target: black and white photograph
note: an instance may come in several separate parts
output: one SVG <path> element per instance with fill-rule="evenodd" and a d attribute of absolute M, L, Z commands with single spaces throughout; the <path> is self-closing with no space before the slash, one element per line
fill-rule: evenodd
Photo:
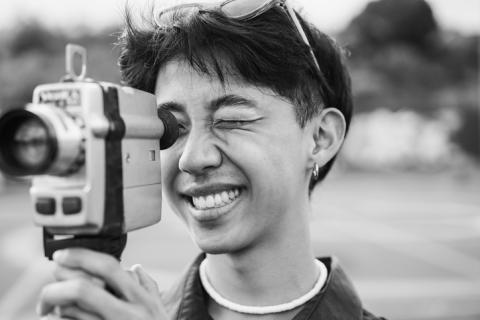
<path fill-rule="evenodd" d="M 480 0 L 173 0 L 0 0 L 0 320 L 459 320 L 480 320 Z"/>

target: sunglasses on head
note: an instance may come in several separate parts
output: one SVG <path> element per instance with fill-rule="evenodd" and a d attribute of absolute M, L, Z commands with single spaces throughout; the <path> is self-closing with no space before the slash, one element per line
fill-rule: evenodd
<path fill-rule="evenodd" d="M 313 50 L 303 29 L 292 7 L 289 5 L 288 0 L 226 0 L 219 4 L 205 3 L 192 3 L 182 4 L 166 8 L 155 9 L 154 16 L 155 21 L 158 26 L 162 26 L 160 19 L 163 15 L 169 12 L 194 7 L 198 8 L 202 10 L 218 11 L 230 18 L 245 21 L 255 18 L 277 6 L 282 8 L 286 12 L 302 40 L 307 46 L 314 65 L 318 74 L 322 77 L 322 74 L 317 60 L 314 54 Z"/>

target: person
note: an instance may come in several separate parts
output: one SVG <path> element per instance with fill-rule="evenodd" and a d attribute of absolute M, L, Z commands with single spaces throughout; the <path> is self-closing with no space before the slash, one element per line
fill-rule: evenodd
<path fill-rule="evenodd" d="M 147 24 L 138 26 L 127 11 L 125 29 L 119 41 L 121 49 L 119 64 L 126 85 L 156 94 L 159 107 L 172 112 L 179 123 L 180 136 L 173 146 L 162 152 L 162 181 L 166 197 L 173 210 L 187 226 L 191 236 L 202 252 L 171 289 L 159 288 L 142 268 L 124 271 L 115 259 L 100 253 L 75 248 L 55 252 L 57 282 L 47 285 L 42 291 L 37 310 L 44 317 L 57 311 L 61 316 L 77 319 L 379 319 L 364 309 L 351 283 L 335 259 L 329 257 L 316 259 L 313 252 L 308 223 L 312 210 L 310 202 L 312 192 L 327 175 L 342 145 L 349 126 L 353 107 L 350 80 L 342 51 L 332 38 L 321 32 L 292 9 L 287 0 L 228 0 L 217 4 L 189 4 L 155 10 Z"/>

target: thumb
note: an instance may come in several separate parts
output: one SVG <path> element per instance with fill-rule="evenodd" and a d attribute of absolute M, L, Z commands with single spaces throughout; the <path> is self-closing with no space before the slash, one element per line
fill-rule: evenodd
<path fill-rule="evenodd" d="M 145 270 L 140 264 L 136 264 L 131 267 L 130 270 L 135 276 L 137 279 L 139 284 L 150 293 L 152 293 L 158 295 L 159 291 L 158 286 L 156 282 Z"/>

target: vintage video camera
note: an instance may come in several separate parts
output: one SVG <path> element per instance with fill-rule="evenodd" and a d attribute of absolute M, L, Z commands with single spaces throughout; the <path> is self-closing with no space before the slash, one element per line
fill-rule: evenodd
<path fill-rule="evenodd" d="M 128 87 L 86 79 L 86 50 L 82 47 L 69 44 L 66 49 L 66 63 L 67 75 L 61 82 L 36 86 L 33 95 L 33 101 L 24 108 L 8 111 L 0 117 L 0 169 L 10 176 L 33 176 L 30 194 L 35 207 L 34 222 L 43 227 L 45 255 L 50 258 L 55 250 L 67 247 L 78 246 L 109 253 L 119 258 L 126 243 L 126 232 L 151 225 L 159 221 L 161 217 L 161 188 L 160 149 L 165 149 L 174 143 L 178 135 L 176 119 L 170 113 L 157 109 L 155 95 Z M 80 74 L 75 73 L 74 67 L 80 60 L 82 69 Z"/>

